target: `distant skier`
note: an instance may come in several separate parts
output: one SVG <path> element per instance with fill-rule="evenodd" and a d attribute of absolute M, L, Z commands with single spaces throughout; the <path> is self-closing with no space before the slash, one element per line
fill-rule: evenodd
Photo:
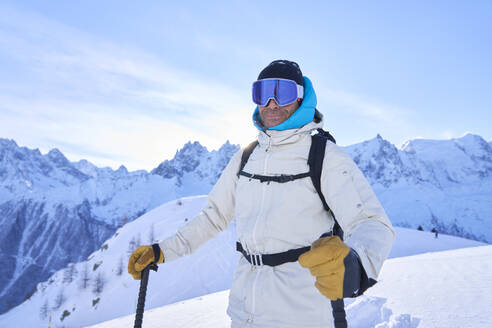
<path fill-rule="evenodd" d="M 389 254 L 395 235 L 391 224 L 366 179 L 351 158 L 332 141 L 325 141 L 332 136 L 321 130 L 317 137 L 311 134 L 323 126 L 322 116 L 316 109 L 316 97 L 311 81 L 304 76 L 296 63 L 284 60 L 273 61 L 261 71 L 252 88 L 253 101 L 258 105 L 253 113 L 253 123 L 259 131 L 257 142 L 237 152 L 232 158 L 208 196 L 208 204 L 196 217 L 185 224 L 175 235 L 156 244 L 139 247 L 129 258 L 128 271 L 135 279 L 140 279 L 141 272 L 150 262 L 167 263 L 197 250 L 200 246 L 223 230 L 235 219 L 238 241 L 236 249 L 242 253 L 234 275 L 227 312 L 232 321 L 231 327 L 347 327 L 343 310 L 343 297 L 356 297 L 374 284 L 384 261 Z"/>
<path fill-rule="evenodd" d="M 436 228 L 434 228 L 430 231 L 433 232 L 435 235 L 436 240 L 438 237 L 438 232 Z"/>

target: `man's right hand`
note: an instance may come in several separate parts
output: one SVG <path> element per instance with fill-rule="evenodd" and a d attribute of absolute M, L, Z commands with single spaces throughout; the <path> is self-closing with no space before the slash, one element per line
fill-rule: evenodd
<path fill-rule="evenodd" d="M 145 268 L 152 263 L 160 264 L 164 262 L 164 255 L 158 244 L 151 245 L 141 246 L 134 251 L 130 257 L 128 263 L 128 273 L 132 275 L 135 280 L 141 280 L 141 272 Z"/>

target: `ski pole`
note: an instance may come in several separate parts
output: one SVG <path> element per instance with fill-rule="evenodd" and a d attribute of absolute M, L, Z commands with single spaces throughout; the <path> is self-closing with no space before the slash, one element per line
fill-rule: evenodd
<path fill-rule="evenodd" d="M 158 268 L 155 263 L 150 263 L 141 273 L 141 278 L 139 294 L 136 312 L 135 320 L 134 324 L 134 328 L 142 328 L 143 315 L 144 311 L 147 288 L 149 275 L 149 271 L 152 270 L 157 272 Z"/>

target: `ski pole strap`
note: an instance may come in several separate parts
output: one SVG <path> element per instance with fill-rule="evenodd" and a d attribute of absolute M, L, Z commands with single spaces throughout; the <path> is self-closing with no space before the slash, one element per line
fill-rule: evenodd
<path fill-rule="evenodd" d="M 264 265 L 273 266 L 277 266 L 285 263 L 292 262 L 296 262 L 300 255 L 310 250 L 310 246 L 300 248 L 296 249 L 292 249 L 285 252 L 280 253 L 268 254 L 248 254 L 243 248 L 241 243 L 237 241 L 236 246 L 236 250 L 242 253 L 246 260 L 253 265 L 258 266 Z"/>
<path fill-rule="evenodd" d="M 160 257 L 161 250 L 159 244 L 155 243 L 156 244 L 152 244 L 152 247 L 154 255 L 154 262 L 157 263 L 159 261 Z"/>
<path fill-rule="evenodd" d="M 344 300 L 342 299 L 338 299 L 335 301 L 331 301 L 332 309 L 332 311 L 334 319 L 335 328 L 347 328 L 348 324 L 346 319 L 346 315 L 344 307 Z"/>

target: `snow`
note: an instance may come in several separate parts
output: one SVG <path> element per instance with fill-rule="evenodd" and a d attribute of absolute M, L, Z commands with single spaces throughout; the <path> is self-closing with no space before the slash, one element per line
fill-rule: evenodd
<path fill-rule="evenodd" d="M 52 322 L 56 325 L 74 326 L 89 325 L 134 313 L 137 299 L 139 284 L 126 273 L 129 242 L 133 239 L 140 239 L 142 244 L 150 244 L 149 235 L 153 226 L 155 239 L 162 239 L 172 234 L 200 211 L 206 203 L 206 196 L 197 196 L 171 201 L 149 212 L 118 230 L 115 235 L 106 241 L 101 249 L 91 254 L 86 262 L 75 264 L 79 274 L 72 283 L 63 282 L 64 270 L 57 271 L 48 281 L 38 284 L 37 292 L 27 301 L 0 317 L 0 327 L 39 327 L 47 325 L 47 319 L 42 320 L 38 314 L 42 305 L 48 300 L 50 307 L 59 293 L 63 289 L 66 300 L 58 310 L 53 310 Z M 169 322 L 168 327 L 201 327 L 196 321 L 209 325 L 204 327 L 226 327 L 228 323 L 225 313 L 228 290 L 232 282 L 232 275 L 239 256 L 235 249 L 235 227 L 232 223 L 229 228 L 201 247 L 196 253 L 167 264 L 160 265 L 158 273 L 151 272 L 148 290 L 146 307 L 156 311 L 147 311 L 145 318 L 149 317 L 149 323 L 145 322 L 145 327 L 152 324 L 152 313 L 156 312 L 155 327 L 166 327 L 163 322 Z M 479 242 L 442 234 L 436 239 L 432 233 L 396 227 L 397 239 L 390 256 L 399 257 L 430 252 L 484 245 Z M 86 290 L 79 289 L 81 271 L 86 263 L 92 279 L 101 272 L 106 281 L 103 291 L 97 296 L 92 290 L 92 285 Z M 403 320 L 398 314 L 413 313 L 409 311 L 399 313 L 396 307 L 385 311 L 384 316 L 377 320 Z M 383 309 L 387 304 L 376 298 L 356 306 Z M 120 260 L 123 264 L 123 274 L 119 276 L 116 273 Z M 61 315 L 66 309 L 71 314 L 61 322 Z M 394 296 L 388 294 L 384 297 L 378 294 L 373 296 L 388 299 Z M 158 309 L 164 305 L 169 305 L 162 308 L 165 313 L 162 318 Z M 386 316 L 391 311 L 395 312 L 393 316 Z M 109 327 L 106 322 L 101 327 Z M 195 297 L 203 297 L 193 300 L 189 300 Z M 382 283 L 389 278 L 382 278 Z M 177 321 L 177 326 L 170 324 Z M 92 306 L 98 298 L 98 303 Z M 439 270 L 438 266 L 432 268 Z M 400 327 L 395 325 L 387 327 Z"/>
<path fill-rule="evenodd" d="M 388 260 L 384 264 L 377 284 L 360 297 L 346 306 L 349 327 L 354 328 L 445 328 L 489 328 L 492 314 L 492 246 L 477 247 L 425 254 Z M 230 321 L 225 312 L 227 306 L 228 290 L 169 305 L 149 310 L 144 313 L 144 324 L 145 328 L 186 327 L 215 328 L 230 327 Z M 118 328 L 129 327 L 133 324 L 134 316 L 130 315 L 91 326 L 91 328 Z"/>
<path fill-rule="evenodd" d="M 379 278 L 380 282 L 365 294 L 371 297 L 381 297 L 387 299 L 386 306 L 396 314 L 408 313 L 422 320 L 418 328 L 435 327 L 457 328 L 470 327 L 490 327 L 490 319 L 492 315 L 492 255 L 492 246 L 476 247 L 393 259 L 386 262 Z"/>
<path fill-rule="evenodd" d="M 152 309 L 144 311 L 143 323 L 143 327 L 148 328 L 161 328 L 165 327 L 186 328 L 211 328 L 229 328 L 231 322 L 225 311 L 227 309 L 229 290 L 219 292 L 206 295 L 162 307 Z M 135 319 L 135 315 L 130 315 L 102 323 L 89 327 L 94 328 L 109 328 L 132 327 Z M 149 280 L 153 278 L 152 275 Z"/>

